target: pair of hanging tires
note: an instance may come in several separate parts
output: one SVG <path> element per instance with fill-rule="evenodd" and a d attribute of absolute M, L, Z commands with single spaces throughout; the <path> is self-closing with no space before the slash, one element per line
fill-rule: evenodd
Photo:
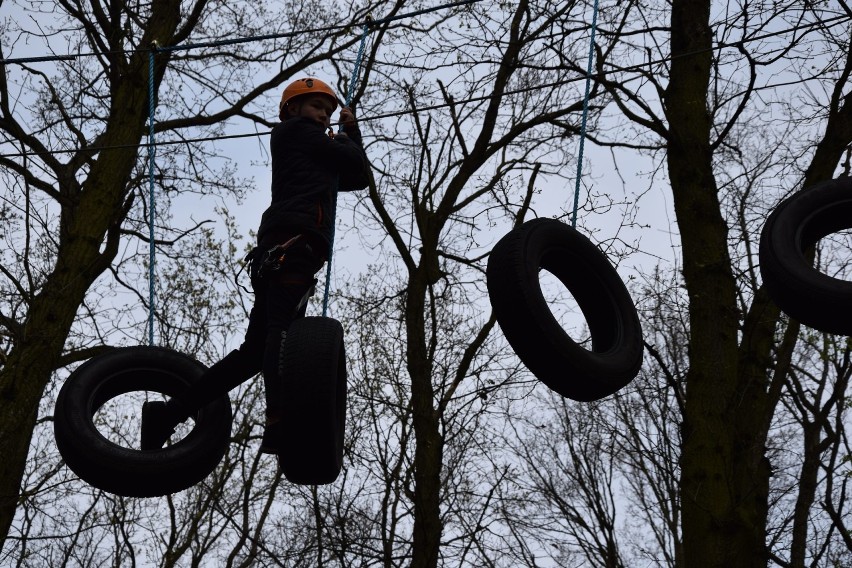
<path fill-rule="evenodd" d="M 791 317 L 817 330 L 840 335 L 852 335 L 852 282 L 834 278 L 819 271 L 809 258 L 808 251 L 823 237 L 852 227 L 852 178 L 846 177 L 820 183 L 796 193 L 781 202 L 769 216 L 762 230 L 759 249 L 760 269 L 766 291 L 779 308 Z"/>
<path fill-rule="evenodd" d="M 54 411 L 54 433 L 58 449 L 69 468 L 90 485 L 117 495 L 133 497 L 155 497 L 182 491 L 200 482 L 214 470 L 226 453 L 231 437 L 232 413 L 228 396 L 223 396 L 199 410 L 188 434 L 161 449 L 145 451 L 123 445 L 106 436 L 98 429 L 96 416 L 99 409 L 112 399 L 138 390 L 177 396 L 201 379 L 206 367 L 189 356 L 166 348 L 139 346 L 118 349 L 87 361 L 72 373 L 61 388 Z M 342 326 L 331 318 L 302 318 L 292 324 L 285 343 L 284 364 L 288 378 L 285 389 L 287 411 L 285 438 L 278 454 L 283 472 L 291 482 L 304 484 L 326 484 L 335 480 L 342 467 L 346 393 L 346 376 Z M 140 412 L 135 408 L 125 409 L 129 413 Z"/>
<path fill-rule="evenodd" d="M 604 254 L 588 239 L 564 223 L 553 219 L 534 219 L 512 230 L 497 243 L 491 252 L 486 271 L 488 291 L 495 316 L 507 340 L 521 360 L 536 377 L 556 393 L 577 401 L 599 400 L 625 387 L 638 374 L 643 358 L 642 332 L 636 308 L 623 282 Z M 573 340 L 558 322 L 542 293 L 539 272 L 544 269 L 551 273 L 568 289 L 583 313 L 591 336 L 591 350 Z"/>

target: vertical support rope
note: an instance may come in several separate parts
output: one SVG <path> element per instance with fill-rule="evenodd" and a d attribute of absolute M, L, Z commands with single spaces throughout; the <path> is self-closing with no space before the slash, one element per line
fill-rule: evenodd
<path fill-rule="evenodd" d="M 582 171 L 582 164 L 586 134 L 591 82 L 594 59 L 595 36 L 598 12 L 598 0 L 595 0 L 593 10 L 587 68 L 583 106 L 581 128 L 577 162 L 577 169 L 574 198 L 573 203 L 572 224 L 572 228 L 576 227 Z"/>
<path fill-rule="evenodd" d="M 354 95 L 355 87 L 356 86 L 366 44 L 366 40 L 369 33 L 372 18 L 368 15 L 363 26 L 359 49 L 354 65 L 352 75 L 349 83 L 345 100 L 346 106 L 349 106 Z"/>
<path fill-rule="evenodd" d="M 149 345 L 154 346 L 155 287 L 155 236 L 154 232 L 155 214 L 155 152 L 154 115 L 155 111 L 154 92 L 154 76 L 156 44 L 153 44 L 149 54 L 149 83 L 148 87 L 149 105 L 148 159 L 149 163 L 149 305 L 148 328 Z"/>
<path fill-rule="evenodd" d="M 336 217 L 336 211 L 338 188 L 339 187 L 335 186 L 333 192 L 331 218 L 331 233 L 327 260 L 325 286 L 323 301 L 322 317 L 326 317 L 327 315 L 330 291 L 331 275 L 333 251 L 335 235 Z M 352 75 L 347 90 L 345 101 L 345 106 L 348 107 L 351 103 L 354 93 L 361 65 L 372 18 L 368 16 L 362 30 L 359 49 L 354 65 Z"/>

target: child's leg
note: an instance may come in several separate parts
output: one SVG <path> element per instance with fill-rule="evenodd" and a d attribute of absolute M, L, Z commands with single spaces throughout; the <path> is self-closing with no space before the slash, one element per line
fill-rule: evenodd
<path fill-rule="evenodd" d="M 161 448 L 171 435 L 177 425 L 194 415 L 203 407 L 227 393 L 261 371 L 267 322 L 264 290 L 260 287 L 255 287 L 255 304 L 251 310 L 248 327 L 244 341 L 239 349 L 233 351 L 212 366 L 186 391 L 164 403 L 155 401 L 143 403 L 142 412 L 142 430 L 141 449 L 145 450 Z"/>
<path fill-rule="evenodd" d="M 199 380 L 177 399 L 184 410 L 183 420 L 194 414 L 204 406 L 229 392 L 261 371 L 266 323 L 266 315 L 264 294 L 256 292 L 256 302 L 250 313 L 249 323 L 244 340 L 241 346 L 210 367 Z"/>
<path fill-rule="evenodd" d="M 283 356 L 287 329 L 295 319 L 304 315 L 303 303 L 307 301 L 316 281 L 313 276 L 322 266 L 322 259 L 311 254 L 310 249 L 298 248 L 288 254 L 281 269 L 273 273 L 264 276 L 267 313 L 267 329 L 263 365 L 263 373 L 267 404 L 267 428 L 261 448 L 261 452 L 276 453 L 279 439 L 282 434 L 276 426 L 282 417 L 284 399 L 283 384 L 284 379 Z"/>
<path fill-rule="evenodd" d="M 174 427 L 196 413 L 206 405 L 263 370 L 267 407 L 267 422 L 271 424 L 280 421 L 283 404 L 283 380 L 282 357 L 286 331 L 295 318 L 305 314 L 298 308 L 315 283 L 313 276 L 322 266 L 323 259 L 313 254 L 310 247 L 298 246 L 289 252 L 282 267 L 256 278 L 257 264 L 253 265 L 252 280 L 255 297 L 244 342 L 239 349 L 232 352 L 208 369 L 196 383 L 180 396 L 171 399 L 166 403 L 146 403 L 143 407 L 142 449 L 159 449 L 174 431 Z M 274 451 L 266 442 L 263 451 Z"/>
<path fill-rule="evenodd" d="M 270 282 L 267 291 L 267 318 L 268 322 L 262 370 L 263 371 L 267 402 L 267 415 L 271 418 L 280 418 L 280 413 L 283 402 L 282 386 L 284 377 L 283 356 L 287 330 L 292 322 L 300 315 L 298 308 L 300 304 L 311 291 L 315 282 L 312 276 L 309 281 L 304 280 L 284 282 Z"/>

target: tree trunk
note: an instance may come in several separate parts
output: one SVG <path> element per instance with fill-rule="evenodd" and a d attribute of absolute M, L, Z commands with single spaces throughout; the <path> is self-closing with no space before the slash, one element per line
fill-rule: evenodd
<path fill-rule="evenodd" d="M 780 314 L 762 289 L 758 290 L 740 329 L 736 298 L 736 285 L 727 247 L 727 225 L 722 217 L 712 165 L 712 118 L 707 110 L 707 98 L 712 69 L 712 34 L 709 26 L 710 0 L 676 0 L 672 7 L 671 30 L 672 59 L 670 81 L 665 94 L 666 115 L 669 123 L 668 166 L 683 248 L 683 273 L 690 300 L 690 368 L 687 375 L 681 457 L 681 486 L 684 559 L 687 567 L 765 567 L 768 561 L 766 538 L 770 466 L 765 455 L 766 436 L 779 396 L 786 364 L 772 360 L 775 330 Z M 852 140 L 852 105 L 836 89 L 830 105 L 826 131 L 804 176 L 804 187 L 831 178 L 843 152 Z M 845 84 L 852 67 L 848 61 L 839 85 Z M 793 322 L 787 334 L 797 335 L 798 325 Z M 780 350 L 787 354 L 793 347 L 787 344 Z"/>
<path fill-rule="evenodd" d="M 758 449 L 761 458 L 763 445 L 754 429 L 742 427 L 737 419 L 741 412 L 752 412 L 752 408 L 743 408 L 738 351 L 739 319 L 736 298 L 736 284 L 728 251 L 728 227 L 722 216 L 713 169 L 712 118 L 706 107 L 712 65 L 712 35 L 709 22 L 711 0 L 680 0 L 673 3 L 671 22 L 671 77 L 664 97 L 669 128 L 668 167 L 682 244 L 684 278 L 690 301 L 689 367 L 682 430 L 681 477 L 684 558 L 687 567 L 708 567 L 765 566 L 765 487 L 768 483 L 768 469 L 757 471 L 750 456 L 743 464 L 744 452 Z M 754 400 L 747 406 L 760 405 L 762 390 L 751 389 Z"/>
<path fill-rule="evenodd" d="M 415 434 L 414 471 L 415 485 L 413 499 L 414 511 L 412 568 L 437 568 L 442 531 L 440 508 L 441 484 L 441 474 L 443 459 L 443 444 L 437 410 L 435 404 L 430 350 L 427 341 L 425 312 L 427 305 L 426 298 L 429 284 L 427 272 L 429 255 L 438 256 L 435 251 L 424 247 L 420 266 L 411 274 L 407 294 L 405 312 L 407 332 L 407 365 L 412 385 L 412 426 Z"/>
<path fill-rule="evenodd" d="M 66 199 L 62 204 L 58 251 L 55 265 L 40 292 L 32 298 L 21 336 L 16 338 L 5 365 L 0 371 L 0 453 L 3 457 L 3 466 L 0 470 L 0 535 L 5 539 L 13 521 L 21 489 L 21 483 L 39 405 L 45 388 L 57 367 L 76 314 L 94 280 L 108 268 L 118 249 L 118 229 L 130 206 L 127 184 L 137 160 L 138 149 L 134 147 L 144 135 L 148 110 L 148 53 L 136 52 L 125 62 L 123 53 L 112 53 L 112 84 L 110 117 L 104 132 L 96 141 L 97 146 L 120 147 L 100 152 L 92 165 L 85 184 L 78 190 L 72 181 L 59 179 L 59 189 Z M 163 43 L 174 34 L 180 19 L 178 0 L 160 0 L 153 3 L 151 19 L 141 44 L 148 45 L 156 38 Z M 160 85 L 168 55 L 158 56 L 155 86 Z"/>

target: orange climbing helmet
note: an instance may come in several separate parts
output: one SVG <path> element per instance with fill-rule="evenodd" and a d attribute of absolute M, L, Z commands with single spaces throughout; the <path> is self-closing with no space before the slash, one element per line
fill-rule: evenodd
<path fill-rule="evenodd" d="M 283 91 L 279 107 L 279 115 L 283 114 L 284 107 L 292 100 L 297 97 L 309 94 L 320 94 L 329 96 L 333 99 L 335 106 L 340 105 L 341 103 L 334 91 L 328 84 L 316 78 L 306 77 L 295 81 L 288 85 Z"/>

